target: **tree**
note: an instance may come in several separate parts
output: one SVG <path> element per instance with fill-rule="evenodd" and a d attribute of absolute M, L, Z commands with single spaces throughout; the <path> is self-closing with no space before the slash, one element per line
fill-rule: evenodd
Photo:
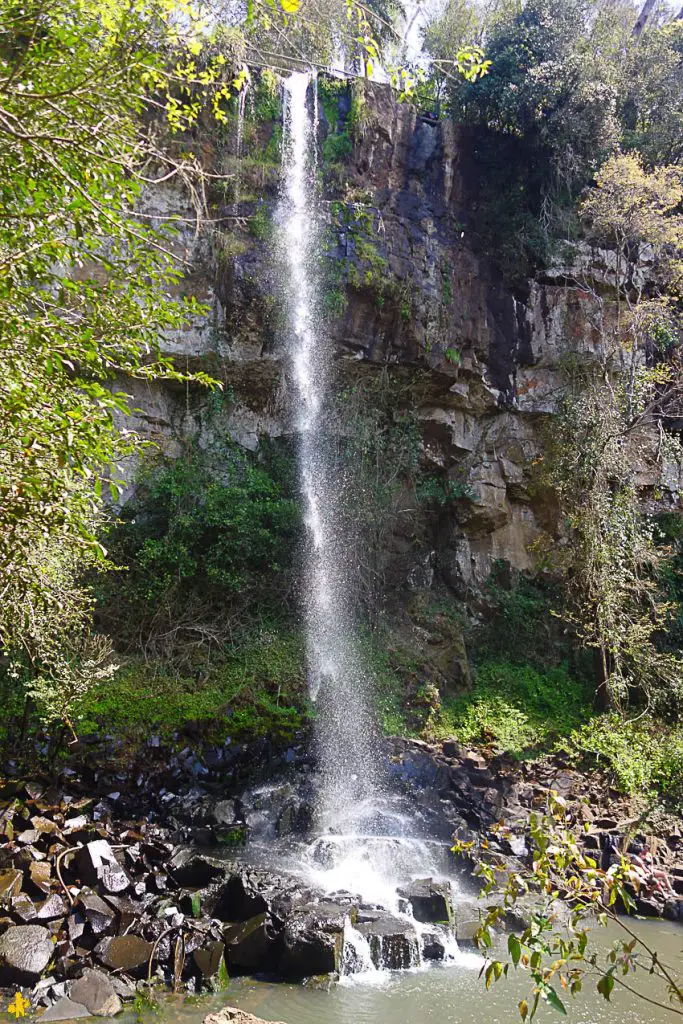
<path fill-rule="evenodd" d="M 73 651 L 72 638 L 86 629 L 91 604 L 77 582 L 77 562 L 99 551 L 96 536 L 103 487 L 115 493 L 119 461 L 137 448 L 138 438 L 117 426 L 117 418 L 128 413 L 128 398 L 112 382 L 127 377 L 180 376 L 158 351 L 162 332 L 182 326 L 194 303 L 170 298 L 181 271 L 170 231 L 150 226 L 134 213 L 141 191 L 160 178 L 179 175 L 191 186 L 201 172 L 193 156 L 182 158 L 159 140 L 169 125 L 176 128 L 195 119 L 197 106 L 189 94 L 196 84 L 211 90 L 217 117 L 232 85 L 219 61 L 200 71 L 192 61 L 194 27 L 190 21 L 185 39 L 175 25 L 177 7 L 169 2 L 139 3 L 57 0 L 49 5 L 2 0 L 0 53 L 0 353 L 0 644 L 37 672 L 57 676 L 76 655 L 58 653 L 60 634 L 65 651 Z M 168 121 L 150 118 L 149 111 L 165 107 Z M 37 555 L 55 570 L 36 571 Z"/>
<path fill-rule="evenodd" d="M 623 851 L 612 867 L 602 869 L 576 836 L 576 824 L 568 813 L 563 799 L 551 790 L 544 814 L 533 814 L 530 819 L 531 867 L 530 871 L 506 870 L 486 849 L 490 843 L 485 841 L 474 872 L 483 880 L 482 896 L 488 905 L 475 938 L 486 959 L 482 973 L 487 989 L 514 970 L 528 973 L 531 984 L 530 1000 L 522 999 L 517 1007 L 522 1021 L 533 1019 L 542 1002 L 566 1017 L 565 994 L 576 996 L 586 984 L 595 983 L 597 990 L 608 1002 L 615 987 L 622 987 L 636 997 L 678 1016 L 683 1015 L 683 979 L 675 968 L 663 962 L 649 940 L 635 934 L 621 912 L 635 910 L 634 898 L 644 882 Z M 506 960 L 501 960 L 493 951 L 494 930 L 518 907 L 530 919 L 526 928 L 515 927 L 508 936 Z M 604 953 L 592 947 L 595 920 L 601 925 L 612 924 L 620 938 Z M 646 971 L 655 987 L 654 998 L 637 988 L 637 973 Z M 505 826 L 497 826 L 491 831 L 494 843 L 509 836 Z M 458 842 L 454 851 L 472 858 L 472 844 Z"/>
<path fill-rule="evenodd" d="M 647 29 L 637 41 L 632 40 L 623 48 L 618 105 L 624 149 L 639 151 L 649 167 L 680 162 L 683 156 L 683 21 L 678 19 Z"/>
<path fill-rule="evenodd" d="M 557 557 L 565 579 L 570 609 L 567 616 L 582 643 L 595 653 L 597 694 L 603 705 L 625 706 L 635 692 L 651 707 L 663 704 L 678 692 L 682 662 L 656 642 L 658 633 L 664 628 L 670 608 L 658 595 L 658 577 L 664 556 L 655 543 L 653 524 L 642 510 L 637 478 L 649 462 L 655 469 L 667 460 L 680 461 L 680 443 L 663 429 L 666 417 L 680 408 L 683 380 L 679 352 L 680 317 L 672 298 L 680 290 L 683 220 L 677 211 L 683 194 L 681 169 L 667 166 L 647 173 L 635 156 L 618 156 L 605 163 L 580 207 L 591 239 L 611 246 L 615 264 L 607 283 L 595 284 L 587 270 L 580 283 L 593 292 L 594 326 L 601 340 L 599 360 L 573 366 L 549 435 L 544 464 L 547 481 L 554 487 L 568 540 Z"/>
<path fill-rule="evenodd" d="M 537 265 L 550 261 L 554 239 L 576 236 L 576 198 L 617 142 L 616 90 L 607 65 L 591 50 L 588 0 L 531 0 L 523 5 L 506 4 L 488 20 L 483 43 L 490 66 L 487 76 L 475 83 L 454 82 L 449 97 L 453 119 L 469 127 L 469 158 L 474 162 L 478 184 L 472 225 L 490 258 L 514 281 L 529 276 Z"/>

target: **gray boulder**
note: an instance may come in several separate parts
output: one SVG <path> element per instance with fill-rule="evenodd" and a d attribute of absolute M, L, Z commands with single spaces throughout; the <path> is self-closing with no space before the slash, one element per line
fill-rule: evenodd
<path fill-rule="evenodd" d="M 63 996 L 46 1011 L 40 1018 L 41 1021 L 49 1022 L 52 1021 L 67 1021 L 92 1016 L 87 1007 L 83 1004 L 78 1003 L 66 996 Z"/>
<path fill-rule="evenodd" d="M 49 963 L 54 953 L 54 945 L 47 929 L 37 925 L 21 925 L 8 928 L 0 937 L 0 986 L 21 985 L 30 985 L 36 982 Z"/>
<path fill-rule="evenodd" d="M 85 971 L 82 977 L 72 982 L 68 989 L 68 997 L 75 1002 L 85 1005 L 91 1015 L 107 1017 L 114 1016 L 122 1010 L 122 1003 L 109 977 L 101 971 L 90 969 Z"/>

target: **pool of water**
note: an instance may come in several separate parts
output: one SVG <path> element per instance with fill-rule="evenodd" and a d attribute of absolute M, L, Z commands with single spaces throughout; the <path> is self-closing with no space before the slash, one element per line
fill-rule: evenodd
<path fill-rule="evenodd" d="M 228 990 L 219 996 L 196 1000 L 177 997 L 163 1002 L 159 1019 L 172 1024 L 200 1024 L 206 1014 L 226 1004 L 240 1007 L 268 1021 L 282 1021 L 286 1024 L 451 1024 L 511 1024 L 518 1019 L 517 1002 L 529 994 L 528 976 L 521 974 L 500 981 L 487 993 L 478 975 L 481 962 L 475 954 L 464 954 L 458 962 L 444 966 L 433 966 L 412 971 L 353 976 L 326 991 L 295 985 L 270 983 L 246 978 L 233 980 Z M 567 998 L 568 1018 L 573 1024 L 658 1024 L 676 1019 L 675 1014 L 652 1005 L 616 987 L 609 1005 L 587 981 L 585 990 L 575 999 Z M 638 922 L 634 926 L 657 950 L 662 961 L 681 970 L 683 966 L 683 929 L 674 924 Z M 627 978 L 628 983 L 653 1000 L 665 997 L 662 988 L 643 972 Z M 559 1015 L 548 1007 L 541 1007 L 536 1019 L 543 1021 L 560 1020 Z M 614 936 L 599 928 L 600 944 L 605 948 Z"/>

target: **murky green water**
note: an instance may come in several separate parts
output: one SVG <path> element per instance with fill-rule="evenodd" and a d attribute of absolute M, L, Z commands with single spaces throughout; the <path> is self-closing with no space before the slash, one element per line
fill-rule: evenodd
<path fill-rule="evenodd" d="M 195 1001 L 171 1000 L 164 1004 L 159 1018 L 170 1024 L 199 1024 L 205 1015 L 226 1003 L 243 1008 L 266 1020 L 283 1021 L 287 1024 L 512 1024 L 519 1019 L 515 1004 L 530 992 L 524 976 L 515 976 L 500 982 L 487 993 L 478 974 L 478 967 L 473 958 L 467 963 L 384 975 L 372 982 L 359 978 L 345 981 L 328 991 L 316 991 L 294 985 L 273 984 L 238 978 L 224 995 Z M 574 1024 L 649 1024 L 677 1020 L 676 1015 L 646 1003 L 627 992 L 615 990 L 610 1005 L 597 994 L 593 986 L 588 986 L 575 1000 L 568 999 L 569 1020 Z M 675 925 L 643 922 L 635 925 L 660 954 L 661 960 L 683 972 L 683 928 Z M 626 980 L 650 998 L 661 999 L 664 991 L 646 975 L 639 974 Z M 561 1020 L 556 1012 L 544 1006 L 536 1018 L 542 1021 Z M 600 930 L 601 943 L 608 945 L 610 937 Z"/>

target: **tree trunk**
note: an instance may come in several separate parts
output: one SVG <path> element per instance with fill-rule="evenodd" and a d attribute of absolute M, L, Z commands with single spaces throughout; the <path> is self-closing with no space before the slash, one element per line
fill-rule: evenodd
<path fill-rule="evenodd" d="M 648 21 L 657 1 L 658 0 L 646 0 L 632 31 L 632 38 L 639 38 L 643 31 Z"/>
<path fill-rule="evenodd" d="M 608 663 L 608 656 L 604 648 L 594 648 L 593 653 L 593 663 L 595 683 L 595 697 L 597 709 L 604 712 L 609 709 L 611 703 L 608 685 L 609 674 Z"/>

